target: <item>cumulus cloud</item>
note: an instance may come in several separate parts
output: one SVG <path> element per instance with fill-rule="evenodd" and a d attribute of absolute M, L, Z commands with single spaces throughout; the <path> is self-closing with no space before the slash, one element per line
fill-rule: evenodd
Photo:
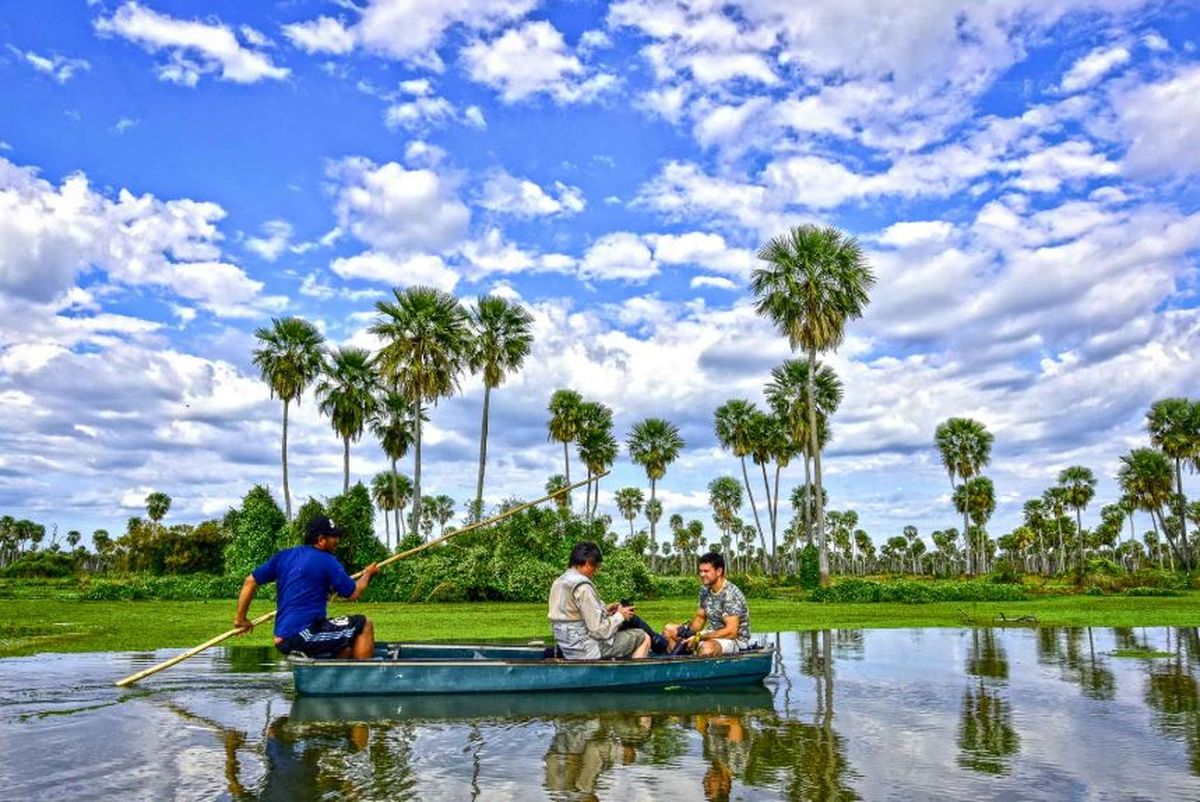
<path fill-rule="evenodd" d="M 1073 93 L 1089 88 L 1115 69 L 1128 62 L 1130 58 L 1130 51 L 1123 44 L 1095 49 L 1075 62 L 1064 76 L 1060 88 L 1063 93 Z"/>
<path fill-rule="evenodd" d="M 261 80 L 286 78 L 291 70 L 274 65 L 269 57 L 261 52 L 242 44 L 230 27 L 219 22 L 208 23 L 195 20 L 184 20 L 154 11 L 135 2 L 126 2 L 110 17 L 98 19 L 94 25 L 101 35 L 115 35 L 136 43 L 151 53 L 166 51 L 169 60 L 157 68 L 160 79 L 188 86 L 195 86 L 202 75 L 217 73 L 222 80 L 240 83 L 254 83 Z"/>
<path fill-rule="evenodd" d="M 263 224 L 262 229 L 264 236 L 247 238 L 245 247 L 269 262 L 274 262 L 290 246 L 294 230 L 290 223 L 284 220 L 270 220 Z"/>
<path fill-rule="evenodd" d="M 535 21 L 510 29 L 491 41 L 477 40 L 462 50 L 462 57 L 472 79 L 498 90 L 503 101 L 513 103 L 542 93 L 560 104 L 588 102 L 617 85 L 617 76 L 587 68 L 577 56 L 569 51 L 561 33 L 547 21 Z"/>
<path fill-rule="evenodd" d="M 1124 163 L 1126 170 L 1135 176 L 1151 178 L 1170 176 L 1193 175 L 1200 173 L 1200 151 L 1195 144 L 1200 138 L 1200 116 L 1196 112 L 1196 99 L 1200 94 L 1200 65 L 1180 69 L 1166 79 L 1156 83 L 1137 84 L 1117 93 L 1114 102 L 1122 135 L 1129 144 Z"/>
<path fill-rule="evenodd" d="M 649 248 L 638 235 L 628 232 L 614 232 L 603 236 L 589 247 L 579 266 L 579 275 L 586 279 L 619 280 L 630 282 L 644 282 L 658 273 L 658 267 Z"/>
<path fill-rule="evenodd" d="M 85 59 L 65 57 L 55 53 L 43 56 L 33 51 L 23 51 L 9 44 L 8 49 L 35 69 L 49 76 L 60 84 L 64 84 L 77 74 L 91 69 L 91 63 Z"/>
<path fill-rule="evenodd" d="M 359 279 L 396 286 L 430 285 L 446 291 L 452 291 L 458 282 L 458 274 L 449 268 L 439 256 L 422 253 L 401 257 L 371 251 L 348 257 L 337 258 L 330 264 L 330 269 L 344 279 Z"/>
<path fill-rule="evenodd" d="M 477 202 L 483 208 L 523 218 L 558 215 L 570 215 L 583 211 L 586 204 L 581 190 L 557 181 L 550 193 L 536 183 L 527 179 L 519 179 L 502 170 L 497 170 L 485 180 Z"/>
<path fill-rule="evenodd" d="M 470 211 L 458 197 L 455 183 L 432 169 L 424 168 L 409 170 L 392 161 L 378 166 L 366 158 L 347 158 L 330 166 L 330 175 L 337 182 L 336 211 L 340 226 L 352 232 L 358 239 L 379 250 L 406 253 L 425 250 L 440 251 L 456 243 L 469 224 Z"/>

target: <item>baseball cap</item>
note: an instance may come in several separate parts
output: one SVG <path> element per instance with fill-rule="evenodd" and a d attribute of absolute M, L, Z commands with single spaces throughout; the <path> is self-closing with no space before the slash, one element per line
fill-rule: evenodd
<path fill-rule="evenodd" d="M 315 544 L 320 537 L 344 537 L 345 531 L 339 528 L 333 523 L 331 519 L 325 516 L 316 516 L 308 523 L 305 541 L 308 544 Z"/>

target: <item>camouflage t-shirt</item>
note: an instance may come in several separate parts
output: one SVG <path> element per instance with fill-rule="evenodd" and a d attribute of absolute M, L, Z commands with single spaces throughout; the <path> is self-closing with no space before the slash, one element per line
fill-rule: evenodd
<path fill-rule="evenodd" d="M 702 587 L 699 594 L 699 607 L 704 611 L 706 618 L 705 629 L 716 630 L 725 627 L 724 617 L 732 615 L 739 617 L 739 625 L 736 639 L 743 648 L 750 641 L 750 624 L 748 607 L 744 594 L 733 582 L 726 581 L 720 592 L 714 594 L 706 587 Z"/>

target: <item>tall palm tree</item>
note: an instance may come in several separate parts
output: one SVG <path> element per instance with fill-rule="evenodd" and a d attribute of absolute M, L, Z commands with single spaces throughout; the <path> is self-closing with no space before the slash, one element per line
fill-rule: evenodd
<path fill-rule="evenodd" d="M 570 478 L 568 445 L 576 440 L 581 422 L 582 407 L 584 402 L 579 393 L 569 389 L 559 389 L 553 393 L 548 405 L 550 416 L 547 425 L 550 440 L 563 443 L 564 473 L 567 486 L 571 484 Z M 566 499 L 569 507 L 569 495 Z"/>
<path fill-rule="evenodd" d="M 380 386 L 373 359 L 367 350 L 353 347 L 344 347 L 333 352 L 324 370 L 324 375 L 315 388 L 320 412 L 329 417 L 333 429 L 343 440 L 344 493 L 349 491 L 350 470 L 349 465 L 350 443 L 360 438 L 366 426 L 378 410 Z"/>
<path fill-rule="evenodd" d="M 612 466 L 619 452 L 619 446 L 613 435 L 613 422 L 611 409 L 599 402 L 585 402 L 580 409 L 580 423 L 576 439 L 578 444 L 579 457 L 588 471 L 588 478 L 602 474 Z M 599 480 L 587 486 L 587 497 L 585 508 L 589 517 L 593 515 L 598 504 Z"/>
<path fill-rule="evenodd" d="M 398 392 L 388 391 L 382 395 L 371 423 L 372 430 L 386 456 L 390 459 L 392 482 L 391 494 L 395 499 L 399 497 L 397 462 L 405 457 L 415 441 L 414 406 Z M 398 540 L 402 533 L 401 509 L 398 505 L 393 507 L 397 536 Z"/>
<path fill-rule="evenodd" d="M 1023 514 L 1025 525 L 1036 534 L 1038 545 L 1038 554 L 1041 567 L 1041 573 L 1048 574 L 1047 556 L 1044 544 L 1043 532 L 1045 524 L 1046 508 L 1044 500 L 1040 499 L 1030 499 L 1023 504 Z"/>
<path fill-rule="evenodd" d="M 984 566 L 986 538 L 986 524 L 994 513 L 996 504 L 993 481 L 985 476 L 975 476 L 958 487 L 954 496 L 956 508 L 961 512 L 969 516 L 969 523 L 973 525 L 978 534 L 978 566 L 981 571 L 986 570 Z M 968 533 L 967 537 L 968 551 L 972 548 L 971 539 Z"/>
<path fill-rule="evenodd" d="M 371 495 L 376 507 L 382 512 L 385 523 L 385 545 L 390 551 L 391 547 L 390 524 L 388 513 L 396 509 L 393 490 L 394 486 L 394 472 L 384 471 L 378 473 L 372 478 L 371 487 Z M 399 539 L 399 532 L 397 528 L 397 542 Z"/>
<path fill-rule="evenodd" d="M 990 460 L 993 436 L 980 421 L 968 418 L 950 418 L 938 426 L 935 432 L 935 441 L 944 467 L 947 471 L 952 487 L 956 491 L 972 478 L 980 473 Z M 963 536 L 968 537 L 970 508 L 963 508 L 964 525 Z M 972 572 L 972 550 L 969 543 L 966 552 L 966 570 L 968 574 Z M 955 485 L 955 478 L 960 480 L 960 485 Z"/>
<path fill-rule="evenodd" d="M 643 467 L 651 483 L 650 505 L 656 506 L 661 516 L 661 506 L 657 503 L 656 492 L 656 482 L 665 475 L 666 469 L 679 455 L 685 444 L 676 425 L 660 418 L 648 418 L 635 424 L 628 437 L 626 445 L 631 459 L 637 464 Z M 657 517 L 650 520 L 651 526 L 651 540 L 655 541 Z"/>
<path fill-rule="evenodd" d="M 804 458 L 805 483 L 810 485 L 812 457 L 807 405 L 809 364 L 805 361 L 792 359 L 772 369 L 771 380 L 765 387 L 765 395 L 776 416 L 783 420 Z M 824 450 L 829 440 L 829 421 L 843 398 L 843 385 L 832 368 L 818 363 L 814 387 L 814 396 L 817 406 L 818 448 Z M 807 533 L 812 531 L 807 508 L 803 522 Z M 778 505 L 778 492 L 774 503 Z"/>
<path fill-rule="evenodd" d="M 517 372 L 530 352 L 533 339 L 531 315 L 519 304 L 494 296 L 481 296 L 470 313 L 472 334 L 467 361 L 471 370 L 482 374 L 484 390 L 477 485 L 475 500 L 475 513 L 481 516 L 485 468 L 486 464 L 490 398 L 491 390 L 501 384 L 507 374 Z"/>
<path fill-rule="evenodd" d="M 1054 518 L 1058 537 L 1058 546 L 1057 553 L 1058 563 L 1057 570 L 1061 572 L 1066 570 L 1066 555 L 1062 524 L 1062 518 L 1068 505 L 1065 488 L 1054 486 L 1044 491 L 1043 500 L 1046 508 Z"/>
<path fill-rule="evenodd" d="M 1185 567 L 1190 566 L 1190 554 L 1187 533 L 1187 503 L 1182 484 L 1182 462 L 1191 461 L 1194 468 L 1200 468 L 1200 402 L 1191 402 L 1183 398 L 1167 398 L 1152 404 L 1147 416 L 1147 427 L 1153 444 L 1174 462 L 1176 490 L 1177 515 L 1180 527 L 1182 552 L 1189 557 Z"/>
<path fill-rule="evenodd" d="M 370 330 L 384 341 L 378 359 L 381 374 L 388 387 L 395 389 L 415 408 L 415 442 L 413 516 L 415 521 L 422 522 L 421 465 L 421 440 L 423 407 L 455 392 L 466 360 L 470 331 L 467 313 L 454 296 L 431 287 L 415 286 L 405 290 L 393 289 L 394 300 L 376 302 L 378 317 Z"/>
<path fill-rule="evenodd" d="M 1058 477 L 1059 485 L 1064 488 L 1066 501 L 1068 505 L 1075 509 L 1077 517 L 1077 526 L 1079 569 L 1081 576 L 1085 569 L 1084 562 L 1084 536 L 1081 521 L 1082 510 L 1086 508 L 1094 496 L 1097 481 L 1092 471 L 1088 467 L 1075 465 L 1067 467 L 1061 471 Z"/>
<path fill-rule="evenodd" d="M 654 498 L 647 500 L 644 506 L 644 513 L 651 528 L 651 550 L 655 547 L 656 542 L 653 535 L 657 522 L 661 519 L 662 513 L 662 502 Z M 665 556 L 669 548 L 662 550 Z M 663 546 L 670 546 L 664 542 Z"/>
<path fill-rule="evenodd" d="M 169 511 L 172 501 L 171 497 L 165 493 L 155 491 L 151 493 L 146 497 L 145 502 L 148 516 L 154 524 L 155 529 L 161 530 L 161 521 Z"/>
<path fill-rule="evenodd" d="M 1120 458 L 1121 464 L 1117 478 L 1123 492 L 1137 508 L 1149 512 L 1156 535 L 1161 527 L 1173 552 L 1184 567 L 1189 566 L 1188 555 L 1179 548 L 1163 517 L 1162 510 L 1170 501 L 1173 494 L 1173 471 L 1169 458 L 1161 452 L 1151 448 L 1139 448 Z"/>
<path fill-rule="evenodd" d="M 406 475 L 393 473 L 393 480 L 394 487 L 393 494 L 397 524 L 397 542 L 408 535 L 406 528 L 403 523 L 407 517 L 403 513 L 413 499 L 413 483 Z"/>
<path fill-rule="evenodd" d="M 633 522 L 641 511 L 644 501 L 644 495 L 640 489 L 631 487 L 618 489 L 615 499 L 618 510 L 622 516 L 629 522 L 630 532 L 630 539 L 634 537 Z"/>
<path fill-rule="evenodd" d="M 269 385 L 271 395 L 283 401 L 283 416 L 281 457 L 286 517 L 290 521 L 293 516 L 288 475 L 288 420 L 290 403 L 295 400 L 298 404 L 304 391 L 320 374 L 323 362 L 322 349 L 324 338 L 312 323 L 296 317 L 272 319 L 272 326 L 256 329 L 255 336 L 261 346 L 252 352 L 252 361 L 259 368 L 262 378 Z"/>
<path fill-rule="evenodd" d="M 443 535 L 446 524 L 454 517 L 455 503 L 454 499 L 446 495 L 438 495 L 431 500 L 431 509 L 432 517 L 439 523 L 439 536 Z"/>
<path fill-rule="evenodd" d="M 756 311 L 769 319 L 787 336 L 792 350 L 802 349 L 808 355 L 809 439 L 813 460 L 815 485 L 822 488 L 822 477 L 818 433 L 815 381 L 817 352 L 835 351 L 844 338 L 846 322 L 863 316 L 875 278 L 857 241 L 835 228 L 806 225 L 792 228 L 787 234 L 772 239 L 759 250 L 757 257 L 769 266 L 753 270 L 751 287 L 756 299 Z M 829 584 L 829 560 L 824 521 L 824 508 L 818 492 L 817 521 L 819 544 L 820 582 L 825 585 Z"/>
<path fill-rule="evenodd" d="M 554 474 L 549 478 L 545 484 L 545 490 L 547 494 L 553 494 L 569 486 L 565 477 L 561 474 Z M 554 501 L 557 508 L 561 511 L 569 508 L 568 494 L 562 493 L 554 497 Z"/>
<path fill-rule="evenodd" d="M 760 543 L 765 552 L 766 546 L 765 533 L 760 520 L 746 465 L 746 457 L 752 454 L 754 441 L 754 427 L 755 415 L 760 414 L 756 405 L 749 401 L 741 399 L 733 399 L 718 407 L 714 414 L 714 426 L 716 437 L 723 448 L 732 452 L 741 462 L 744 486 L 751 506 Z"/>
<path fill-rule="evenodd" d="M 709 503 L 713 510 L 713 518 L 722 531 L 725 537 L 731 537 L 731 530 L 738 519 L 737 514 L 741 507 L 743 501 L 741 484 L 730 476 L 721 476 L 711 481 L 708 486 L 709 494 Z"/>

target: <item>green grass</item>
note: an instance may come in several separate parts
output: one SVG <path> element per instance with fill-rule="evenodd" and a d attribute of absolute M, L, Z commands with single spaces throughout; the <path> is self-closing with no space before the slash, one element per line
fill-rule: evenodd
<path fill-rule="evenodd" d="M 1145 648 L 1131 648 L 1129 649 L 1117 649 L 1111 653 L 1113 657 L 1120 658 L 1150 659 L 1159 658 L 1170 658 L 1175 656 L 1174 653 Z"/>
<path fill-rule="evenodd" d="M 946 627 L 995 623 L 1001 612 L 1010 619 L 1031 614 L 1043 626 L 1200 626 L 1200 593 L 1191 592 L 1179 597 L 1072 596 L 1044 597 L 1018 602 L 899 604 L 826 604 L 779 600 L 751 600 L 753 628 L 760 632 L 840 628 Z M 0 624 L 0 657 L 47 652 L 140 650 L 193 646 L 229 628 L 235 606 L 232 600 L 199 601 L 85 602 L 51 598 L 11 598 L 3 600 L 6 624 Z M 549 637 L 544 604 L 493 603 L 387 604 L 333 604 L 330 613 L 361 612 L 374 619 L 378 637 L 388 640 L 524 640 Z M 646 602 L 638 606 L 638 613 L 654 626 L 687 618 L 694 611 L 688 599 Z M 270 644 L 269 624 L 231 643 Z M 251 615 L 259 615 L 271 609 L 269 601 L 255 604 Z"/>

